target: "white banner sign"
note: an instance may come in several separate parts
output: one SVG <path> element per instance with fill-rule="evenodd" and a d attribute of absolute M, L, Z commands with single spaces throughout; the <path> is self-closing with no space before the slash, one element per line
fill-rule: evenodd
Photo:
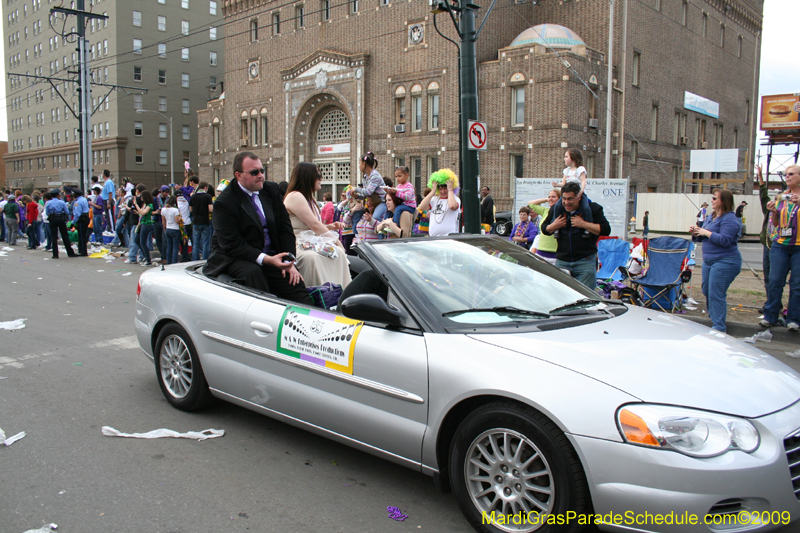
<path fill-rule="evenodd" d="M 318 145 L 318 155 L 330 155 L 335 154 L 350 153 L 350 143 L 339 143 L 341 144 L 323 145 Z"/>
<path fill-rule="evenodd" d="M 690 172 L 738 172 L 739 149 L 720 149 L 718 150 L 691 150 L 690 155 Z"/>
<path fill-rule="evenodd" d="M 715 118 L 719 119 L 719 103 L 713 101 L 687 91 L 685 93 L 684 108 L 690 110 Z"/>
<path fill-rule="evenodd" d="M 596 202 L 602 206 L 606 217 L 611 227 L 611 236 L 626 238 L 627 228 L 628 179 L 588 179 L 585 193 L 591 201 Z M 540 198 L 545 198 L 553 188 L 551 179 L 519 178 L 515 180 L 516 190 L 514 205 L 512 216 L 515 223 L 519 220 L 519 209 L 530 201 Z"/>

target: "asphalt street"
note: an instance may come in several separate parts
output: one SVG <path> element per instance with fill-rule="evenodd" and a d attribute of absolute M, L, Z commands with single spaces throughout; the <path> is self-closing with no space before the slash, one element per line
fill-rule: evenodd
<path fill-rule="evenodd" d="M 364 532 L 425 531 L 440 533 L 471 531 L 451 494 L 440 494 L 426 476 L 221 401 L 203 412 L 188 414 L 172 408 L 160 393 L 153 365 L 138 348 L 133 329 L 137 278 L 143 267 L 87 258 L 53 260 L 42 251 L 30 252 L 19 246 L 0 257 L 3 296 L 0 300 L 0 323 L 26 317 L 25 329 L 0 332 L 0 426 L 8 437 L 24 430 L 27 436 L 8 447 L 0 446 L 0 533 L 19 533 L 55 522 L 59 533 L 153 532 L 176 533 L 236 531 L 281 532 Z M 226 436 L 201 442 L 183 439 L 142 440 L 102 436 L 103 425 L 130 433 L 165 428 L 181 432 L 222 428 Z M 409 518 L 399 523 L 388 518 L 386 506 L 399 507 Z M 799 371 L 800 362 L 781 354 L 785 347 L 764 345 Z M 781 533 L 800 533 L 800 525 L 790 525 Z"/>
<path fill-rule="evenodd" d="M 751 268 L 757 271 L 762 271 L 763 246 L 759 243 L 739 243 L 738 247 L 743 259 L 742 270 L 748 270 Z M 698 265 L 702 265 L 702 245 L 695 247 L 696 253 L 695 261 Z"/>

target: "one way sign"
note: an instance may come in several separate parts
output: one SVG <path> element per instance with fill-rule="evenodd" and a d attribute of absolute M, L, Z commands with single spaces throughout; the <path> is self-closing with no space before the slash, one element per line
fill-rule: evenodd
<path fill-rule="evenodd" d="M 469 120 L 468 137 L 468 148 L 471 150 L 487 150 L 487 127 L 485 122 Z"/>

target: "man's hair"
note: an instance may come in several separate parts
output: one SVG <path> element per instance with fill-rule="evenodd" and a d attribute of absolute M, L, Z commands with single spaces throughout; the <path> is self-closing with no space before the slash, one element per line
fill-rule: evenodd
<path fill-rule="evenodd" d="M 234 159 L 233 164 L 233 172 L 243 172 L 243 161 L 246 159 L 250 159 L 257 160 L 260 158 L 252 152 L 244 151 L 237 154 Z"/>
<path fill-rule="evenodd" d="M 141 183 L 137 185 L 136 184 L 135 190 L 141 192 L 139 193 L 146 191 L 147 189 L 145 185 Z"/>
<path fill-rule="evenodd" d="M 106 169 L 104 169 L 103 172 L 103 176 L 107 178 L 110 177 L 111 173 L 110 170 Z"/>
<path fill-rule="evenodd" d="M 91 179 L 92 182 L 97 183 L 99 180 L 98 176 L 92 176 Z"/>
<path fill-rule="evenodd" d="M 191 183 L 195 183 L 195 184 L 199 183 L 199 178 L 196 176 L 193 176 L 189 177 L 188 181 L 191 185 Z"/>
<path fill-rule="evenodd" d="M 567 182 L 561 189 L 561 193 L 563 198 L 563 194 L 571 192 L 577 196 L 580 192 L 581 188 L 580 184 L 576 182 Z"/>
<path fill-rule="evenodd" d="M 326 201 L 332 201 L 332 193 L 330 192 L 325 192 L 323 195 L 323 200 Z"/>
<path fill-rule="evenodd" d="M 487 191 L 491 191 L 490 187 L 489 187 L 485 185 L 481 187 L 483 188 L 481 189 L 485 188 Z"/>
<path fill-rule="evenodd" d="M 198 189 L 199 190 L 207 191 L 207 189 L 209 186 L 208 182 L 202 181 L 203 182 L 199 182 Z"/>

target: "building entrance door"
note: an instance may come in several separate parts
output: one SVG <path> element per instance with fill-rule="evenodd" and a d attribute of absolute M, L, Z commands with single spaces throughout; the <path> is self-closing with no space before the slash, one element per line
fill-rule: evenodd
<path fill-rule="evenodd" d="M 351 172 L 351 163 L 349 159 L 338 160 L 315 160 L 314 162 L 318 167 L 322 175 L 322 188 L 318 195 L 318 200 L 321 200 L 325 192 L 331 192 L 334 203 L 341 201 L 340 196 L 345 187 L 350 184 Z"/>

